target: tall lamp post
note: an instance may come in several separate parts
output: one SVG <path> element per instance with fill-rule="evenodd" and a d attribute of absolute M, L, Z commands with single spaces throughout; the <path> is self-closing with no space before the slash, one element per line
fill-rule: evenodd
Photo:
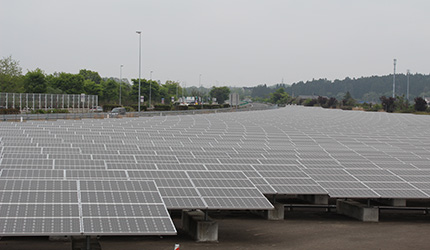
<path fill-rule="evenodd" d="M 396 64 L 397 60 L 395 58 L 394 60 L 394 66 L 393 81 L 393 98 L 395 98 L 395 83 L 396 69 Z"/>
<path fill-rule="evenodd" d="M 136 31 L 136 32 L 139 36 L 139 78 L 138 85 L 139 83 L 138 92 L 138 111 L 140 114 L 141 108 L 140 109 L 141 95 L 141 31 Z"/>
<path fill-rule="evenodd" d="M 119 99 L 119 104 L 121 107 L 121 103 L 122 89 L 122 71 L 123 65 L 120 65 L 120 84 Z"/>
<path fill-rule="evenodd" d="M 150 84 L 149 99 L 149 108 L 151 108 L 151 104 L 152 104 L 151 100 L 152 92 L 152 75 L 153 71 L 150 71 Z"/>
<path fill-rule="evenodd" d="M 407 73 L 407 99 L 409 102 L 409 79 L 410 71 L 408 68 Z"/>
<path fill-rule="evenodd" d="M 202 73 L 201 75 L 200 73 L 199 78 L 199 85 L 201 89 L 202 93 L 201 91 L 201 101 L 200 99 L 201 103 L 201 107 L 203 110 L 203 88 L 201 82 Z"/>

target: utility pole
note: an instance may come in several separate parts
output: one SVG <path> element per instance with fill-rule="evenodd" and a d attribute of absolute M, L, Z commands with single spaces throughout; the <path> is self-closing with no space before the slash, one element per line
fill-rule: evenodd
<path fill-rule="evenodd" d="M 391 97 L 395 98 L 395 83 L 396 69 L 396 64 L 397 60 L 395 58 L 394 61 L 394 67 L 393 82 L 393 96 Z"/>

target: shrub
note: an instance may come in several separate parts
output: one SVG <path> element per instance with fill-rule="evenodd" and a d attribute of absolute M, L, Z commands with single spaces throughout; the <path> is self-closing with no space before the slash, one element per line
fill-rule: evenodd
<path fill-rule="evenodd" d="M 41 109 L 36 109 L 38 110 L 32 110 L 31 113 L 34 114 L 46 114 L 47 112 L 46 111 Z"/>
<path fill-rule="evenodd" d="M 313 105 L 317 104 L 317 100 L 315 99 L 309 99 L 311 98 L 307 99 L 303 102 L 303 106 L 315 106 Z"/>
<path fill-rule="evenodd" d="M 48 112 L 53 113 L 68 113 L 70 112 L 66 109 L 51 109 L 53 110 L 49 110 Z"/>
<path fill-rule="evenodd" d="M 417 111 L 426 111 L 427 107 L 427 102 L 421 97 L 417 97 L 413 100 L 415 101 L 414 108 Z"/>
<path fill-rule="evenodd" d="M 175 105 L 175 110 L 188 110 L 188 106 L 184 105 Z"/>
<path fill-rule="evenodd" d="M 154 106 L 154 110 L 159 111 L 167 111 L 171 110 L 172 106 L 168 104 L 158 104 Z"/>
<path fill-rule="evenodd" d="M 133 107 L 129 106 L 125 106 L 124 108 L 125 108 L 127 112 L 135 112 L 135 109 Z"/>
<path fill-rule="evenodd" d="M 10 108 L 6 109 L 0 109 L 0 114 L 20 114 L 20 110 L 15 108 Z"/>

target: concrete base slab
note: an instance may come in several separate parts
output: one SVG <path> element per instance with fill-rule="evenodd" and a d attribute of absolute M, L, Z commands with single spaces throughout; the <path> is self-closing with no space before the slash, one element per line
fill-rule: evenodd
<path fill-rule="evenodd" d="M 378 222 L 379 220 L 379 209 L 374 207 L 368 207 L 365 205 L 361 203 L 355 201 L 349 200 L 337 200 L 336 205 L 337 203 L 337 213 L 345 215 L 365 222 Z"/>
<path fill-rule="evenodd" d="M 193 211 L 182 211 L 182 229 L 185 231 L 198 242 L 218 242 L 218 223 L 209 218 L 205 220 L 205 216 L 203 212 L 199 210 Z"/>
<path fill-rule="evenodd" d="M 327 195 L 298 195 L 297 198 L 308 202 L 312 204 L 321 205 L 328 205 L 329 203 L 329 196 Z"/>
<path fill-rule="evenodd" d="M 264 210 L 252 211 L 252 213 L 262 217 L 268 220 L 284 220 L 284 216 L 285 212 L 284 204 L 280 203 L 276 203 L 272 206 L 274 206 L 274 209 L 270 210 Z"/>

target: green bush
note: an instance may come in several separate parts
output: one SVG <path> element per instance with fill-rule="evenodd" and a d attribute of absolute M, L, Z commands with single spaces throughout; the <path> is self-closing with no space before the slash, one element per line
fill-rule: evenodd
<path fill-rule="evenodd" d="M 129 105 L 125 108 L 129 107 L 133 109 L 134 109 L 134 111 L 138 111 L 138 105 Z M 147 110 L 147 106 L 141 105 L 141 111 L 145 111 Z M 132 111 L 128 111 L 131 112 L 132 112 Z"/>
<path fill-rule="evenodd" d="M 53 113 L 68 113 L 70 112 L 66 109 L 51 109 L 53 110 L 49 110 L 48 112 Z"/>
<path fill-rule="evenodd" d="M 184 105 L 175 105 L 175 110 L 188 110 L 188 106 Z"/>
<path fill-rule="evenodd" d="M 33 110 L 32 109 L 31 114 L 46 114 L 47 112 L 46 111 L 41 109 L 36 109 L 38 110 Z"/>
<path fill-rule="evenodd" d="M 15 108 L 10 108 L 6 109 L 0 109 L 0 114 L 20 114 L 20 110 Z"/>
<path fill-rule="evenodd" d="M 127 112 L 135 112 L 136 111 L 133 107 L 129 106 L 125 106 L 124 108 L 125 108 Z"/>
<path fill-rule="evenodd" d="M 198 105 L 192 104 L 188 106 L 190 108 L 188 109 L 193 109 L 193 110 L 197 109 L 201 109 L 201 105 Z"/>
<path fill-rule="evenodd" d="M 172 107 L 171 105 L 165 104 L 156 104 L 158 105 L 154 105 L 154 110 L 157 111 L 170 111 Z"/>
<path fill-rule="evenodd" d="M 307 99 L 302 103 L 304 107 L 305 106 L 315 106 L 313 105 L 317 104 L 317 100 L 315 99 L 309 99 L 311 98 Z"/>
<path fill-rule="evenodd" d="M 48 110 L 38 109 L 36 110 L 32 110 L 31 113 L 34 114 L 39 114 L 56 113 L 68 113 L 70 112 L 66 109 L 52 109 Z"/>

